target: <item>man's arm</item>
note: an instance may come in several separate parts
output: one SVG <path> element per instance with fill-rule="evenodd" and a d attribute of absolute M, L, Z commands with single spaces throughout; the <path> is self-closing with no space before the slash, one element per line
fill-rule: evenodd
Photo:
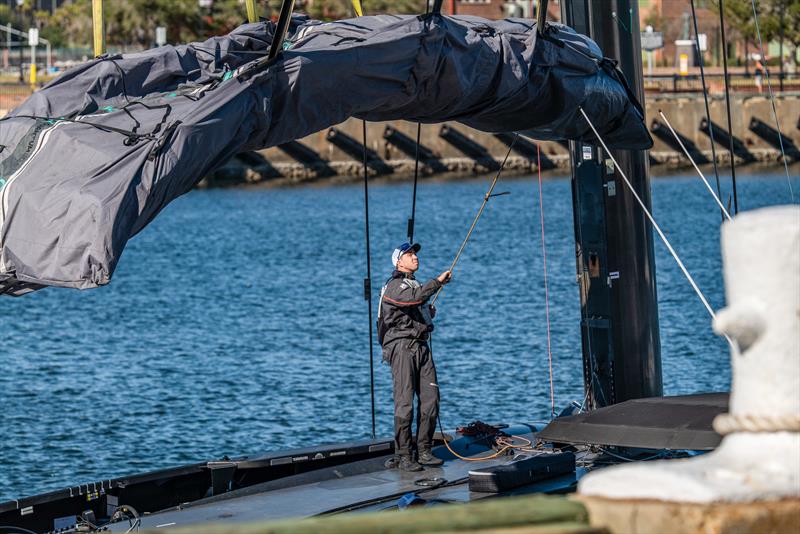
<path fill-rule="evenodd" d="M 384 301 L 395 306 L 402 307 L 408 307 L 419 306 L 428 300 L 439 288 L 450 280 L 450 273 L 446 272 L 438 277 L 430 280 L 418 287 L 413 286 L 407 283 L 401 278 L 393 279 L 388 285 L 383 297 Z"/>

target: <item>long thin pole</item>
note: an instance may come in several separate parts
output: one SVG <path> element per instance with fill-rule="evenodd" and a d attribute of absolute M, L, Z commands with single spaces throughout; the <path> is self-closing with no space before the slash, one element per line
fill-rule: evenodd
<path fill-rule="evenodd" d="M 419 153 L 421 138 L 421 123 L 417 123 L 417 128 L 415 152 L 415 160 L 414 177 L 412 195 L 412 203 L 411 216 L 408 222 L 407 232 L 408 236 L 408 243 L 413 244 L 414 231 L 415 227 L 415 217 L 418 179 L 419 173 Z M 430 11 L 430 0 L 426 0 L 426 16 Z M 354 2 L 359 0 L 353 0 Z"/>
<path fill-rule="evenodd" d="M 421 123 L 418 123 L 417 128 L 415 159 L 414 177 L 412 195 L 412 205 L 411 216 L 408 222 L 408 243 L 413 244 L 416 204 L 418 179 L 419 161 L 419 153 L 421 133 Z"/>
<path fill-rule="evenodd" d="M 274 59 L 282 49 L 284 40 L 290 23 L 295 1 L 293 0 L 284 0 L 280 12 L 269 54 L 267 59 L 270 60 Z"/>
<path fill-rule="evenodd" d="M 363 158 L 364 193 L 365 215 L 365 234 L 366 256 L 367 276 L 364 282 L 364 297 L 367 301 L 368 306 L 369 338 L 370 380 L 372 439 L 376 439 L 375 383 L 374 374 L 374 350 L 371 293 L 371 256 L 370 239 L 369 206 L 368 170 L 367 161 L 368 157 L 367 150 L 367 129 L 366 120 L 362 120 Z M 352 0 L 354 10 L 357 16 L 363 16 L 360 0 Z M 412 220 L 409 224 L 413 234 L 413 211 Z M 416 199 L 416 182 L 415 180 L 414 203 Z"/>
<path fill-rule="evenodd" d="M 724 13 L 724 0 L 719 0 L 719 7 L 720 26 L 721 30 L 724 83 L 726 102 L 727 119 L 729 136 L 729 150 L 731 169 L 734 207 L 734 215 L 738 214 L 738 200 L 735 170 L 734 141 L 734 135 L 732 125 L 730 97 L 727 56 L 727 42 L 725 34 Z"/>
<path fill-rule="evenodd" d="M 374 358 L 373 335 L 372 311 L 371 288 L 371 263 L 370 240 L 369 211 L 369 197 L 368 178 L 367 157 L 366 134 L 366 121 L 362 121 L 362 131 L 364 140 L 363 151 L 364 200 L 365 210 L 365 234 L 366 256 L 367 276 L 364 281 L 364 297 L 367 302 L 368 306 L 369 340 L 370 366 L 370 381 L 371 403 L 372 425 L 372 438 L 375 439 L 376 433 L 375 400 L 374 373 Z"/>
<path fill-rule="evenodd" d="M 787 179 L 790 194 L 791 202 L 794 203 L 794 195 L 791 180 L 788 169 L 788 164 L 784 149 L 783 138 L 777 113 L 774 95 L 772 89 L 769 71 L 766 67 L 766 57 L 764 51 L 760 30 L 755 2 L 755 0 L 751 0 L 753 10 L 755 26 L 757 33 L 760 54 L 765 66 L 764 68 L 773 115 L 775 122 L 781 151 L 781 155 L 783 162 Z M 782 56 L 781 58 L 781 66 L 782 64 Z"/>
<path fill-rule="evenodd" d="M 779 83 L 780 91 L 784 91 L 784 79 L 785 75 L 784 68 L 784 38 L 785 10 L 786 4 L 785 0 L 781 0 L 780 24 L 779 29 L 779 53 L 780 59 L 779 63 L 780 67 L 780 81 Z"/>
<path fill-rule="evenodd" d="M 106 51 L 105 33 L 104 14 L 104 0 L 92 0 L 93 39 L 94 56 L 97 57 L 102 56 Z"/>
<path fill-rule="evenodd" d="M 255 4 L 255 0 L 246 0 L 246 7 L 248 22 L 253 23 L 258 22 L 258 18 Z"/>
<path fill-rule="evenodd" d="M 711 125 L 710 108 L 708 98 L 707 88 L 704 73 L 704 60 L 701 49 L 700 51 L 698 26 L 694 0 L 690 1 L 695 36 L 695 40 L 699 62 L 701 78 L 707 122 L 708 132 L 711 142 L 712 160 L 716 181 L 717 196 L 721 198 L 721 187 L 718 169 L 713 129 Z M 723 208 L 723 221 L 725 212 Z"/>
<path fill-rule="evenodd" d="M 539 0 L 537 10 L 537 32 L 539 35 L 543 35 L 544 30 L 546 22 L 547 12 L 547 8 L 548 0 Z"/>
<path fill-rule="evenodd" d="M 549 300 L 549 291 L 545 233 L 544 205 L 543 204 L 543 189 L 541 168 L 540 145 L 541 144 L 537 143 L 537 164 L 538 182 L 539 202 L 540 220 L 541 238 L 543 261 L 543 274 L 545 301 L 545 310 L 547 333 L 547 344 L 550 385 L 551 415 L 551 419 L 555 417 L 554 386 L 551 341 L 551 330 Z"/>

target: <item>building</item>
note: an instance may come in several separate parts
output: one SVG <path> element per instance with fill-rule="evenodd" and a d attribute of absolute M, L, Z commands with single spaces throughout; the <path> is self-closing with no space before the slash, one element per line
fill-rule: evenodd
<path fill-rule="evenodd" d="M 533 0 L 444 0 L 442 12 L 448 14 L 471 15 L 489 19 L 518 18 L 535 18 L 537 1 Z M 560 21 L 560 3 L 556 0 L 549 0 L 548 5 L 548 21 Z"/>
<path fill-rule="evenodd" d="M 655 53 L 655 60 L 657 65 L 666 66 L 674 66 L 678 65 L 676 41 L 685 40 L 693 41 L 695 37 L 694 27 L 691 15 L 691 8 L 688 0 L 639 0 L 640 20 L 642 32 L 648 25 L 652 26 L 654 31 L 663 33 L 665 47 Z M 698 26 L 698 33 L 706 35 L 707 50 L 703 57 L 705 65 L 717 65 L 721 63 L 720 44 L 719 18 L 717 13 L 710 8 L 711 0 L 694 0 Z M 696 63 L 691 60 L 690 65 Z"/>
<path fill-rule="evenodd" d="M 45 10 L 53 12 L 61 5 L 68 0 L 33 0 L 33 5 L 36 10 L 44 11 Z M 16 8 L 19 4 L 18 0 L 0 0 L 0 5 L 6 5 L 12 8 Z"/>

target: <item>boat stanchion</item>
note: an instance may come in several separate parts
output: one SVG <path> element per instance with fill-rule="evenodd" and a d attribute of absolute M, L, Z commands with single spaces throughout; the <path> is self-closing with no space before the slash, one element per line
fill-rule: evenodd
<path fill-rule="evenodd" d="M 732 385 L 729 412 L 715 416 L 712 428 L 724 438 L 715 451 L 689 459 L 630 463 L 594 471 L 583 478 L 578 486 L 579 498 L 589 509 L 591 524 L 615 532 L 684 532 L 731 533 L 792 532 L 800 522 L 800 404 L 797 393 L 800 386 L 800 336 L 800 277 L 800 205 L 786 205 L 743 212 L 722 226 L 723 264 L 727 307 L 717 312 L 712 326 L 717 334 L 731 338 Z"/>
<path fill-rule="evenodd" d="M 496 171 L 500 169 L 500 165 L 492 156 L 484 146 L 471 139 L 454 128 L 444 124 L 440 129 L 439 136 L 465 155 L 474 160 L 474 162 L 492 171 Z"/>
<path fill-rule="evenodd" d="M 365 146 L 360 142 L 335 127 L 331 127 L 326 134 L 327 141 L 358 162 L 362 162 L 364 158 L 364 153 L 366 150 L 366 162 L 367 166 L 380 175 L 393 173 L 393 168 L 384 162 L 375 151 Z"/>
<path fill-rule="evenodd" d="M 744 142 L 736 136 L 731 134 L 719 125 L 712 121 L 708 121 L 704 116 L 700 121 L 699 128 L 704 135 L 709 135 L 709 126 L 713 133 L 715 142 L 733 147 L 733 153 L 745 162 L 749 164 L 758 160 L 747 148 Z"/>
<path fill-rule="evenodd" d="M 417 149 L 417 145 L 416 141 L 390 125 L 387 125 L 383 134 L 384 140 L 389 144 L 397 148 L 407 156 L 413 159 L 417 157 L 417 150 L 419 155 L 419 160 L 424 164 L 430 168 L 432 172 L 437 173 L 445 172 L 449 169 L 440 161 L 440 157 L 431 149 L 420 143 Z"/>
<path fill-rule="evenodd" d="M 749 124 L 749 130 L 779 151 L 783 148 L 785 155 L 796 161 L 800 159 L 800 150 L 789 137 L 781 136 L 779 132 L 768 124 L 755 117 L 752 117 Z"/>

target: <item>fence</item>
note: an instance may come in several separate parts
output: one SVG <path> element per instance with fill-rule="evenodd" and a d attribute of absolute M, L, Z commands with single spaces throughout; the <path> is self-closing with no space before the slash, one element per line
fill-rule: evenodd
<path fill-rule="evenodd" d="M 18 83 L 4 83 L 0 81 L 0 116 L 4 115 L 4 113 L 14 108 L 23 102 L 32 92 L 32 90 L 29 85 Z"/>
<path fill-rule="evenodd" d="M 702 77 L 698 74 L 683 75 L 673 74 L 671 75 L 652 75 L 644 77 L 644 85 L 646 93 L 670 93 L 703 92 Z M 728 81 L 731 91 L 742 93 L 756 93 L 769 91 L 766 76 L 759 77 L 752 74 L 732 74 L 728 73 Z M 795 73 L 784 73 L 782 79 L 779 72 L 770 72 L 770 82 L 773 91 L 800 91 L 800 77 Z M 709 93 L 719 93 L 724 92 L 724 74 L 705 74 L 706 88 Z"/>

